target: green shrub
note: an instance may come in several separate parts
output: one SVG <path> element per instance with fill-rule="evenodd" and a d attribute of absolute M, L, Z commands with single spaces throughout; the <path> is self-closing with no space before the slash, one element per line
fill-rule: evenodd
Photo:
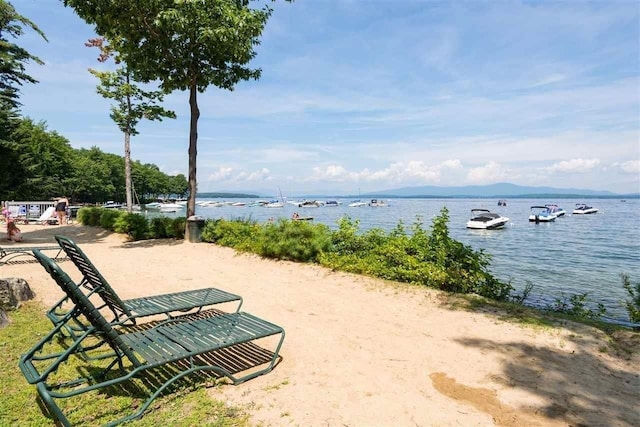
<path fill-rule="evenodd" d="M 173 237 L 177 239 L 184 239 L 185 235 L 186 223 L 186 217 L 177 217 L 172 220 L 167 231 L 168 237 Z"/>
<path fill-rule="evenodd" d="M 623 284 L 624 289 L 626 290 L 630 298 L 630 299 L 622 302 L 628 313 L 630 320 L 635 323 L 640 323 L 640 282 L 637 282 L 634 284 L 631 283 L 630 278 L 628 274 L 622 273 L 621 277 Z"/>
<path fill-rule="evenodd" d="M 124 214 L 124 211 L 120 211 L 116 209 L 101 209 L 101 213 L 99 223 L 101 227 L 110 231 L 114 231 L 114 225 L 116 221 L 120 216 Z"/>
<path fill-rule="evenodd" d="M 152 218 L 149 224 L 149 230 L 148 237 L 153 239 L 154 238 L 161 238 L 174 237 L 169 234 L 173 231 L 171 227 L 173 223 L 171 218 L 165 217 L 156 217 Z"/>
<path fill-rule="evenodd" d="M 329 228 L 322 224 L 314 224 L 304 221 L 293 221 L 285 219 L 281 219 L 276 222 L 263 226 L 258 240 L 258 253 L 263 256 L 271 258 L 305 262 L 317 261 L 319 254 L 328 250 L 331 244 L 331 234 Z"/>
<path fill-rule="evenodd" d="M 219 219 L 206 222 L 202 234 L 203 241 L 217 244 L 234 248 L 241 251 L 254 252 L 258 252 L 258 246 L 256 240 L 260 233 L 261 226 L 256 222 L 250 219 L 243 219 L 229 220 Z"/>
<path fill-rule="evenodd" d="M 135 241 L 144 239 L 147 237 L 148 229 L 148 220 L 142 215 L 134 213 L 128 213 L 124 212 L 116 220 L 113 226 L 113 231 L 120 233 L 127 234 L 131 240 Z"/>
<path fill-rule="evenodd" d="M 584 293 L 571 295 L 567 298 L 562 292 L 562 298 L 556 298 L 555 303 L 552 305 L 547 306 L 547 310 L 580 318 L 594 319 L 598 319 L 606 313 L 606 309 L 602 303 L 598 303 L 598 309 L 594 310 L 587 307 L 587 298 L 590 293 L 586 292 Z"/>
<path fill-rule="evenodd" d="M 84 225 L 91 226 L 100 226 L 100 219 L 103 209 L 98 207 L 84 207 L 79 210 L 77 214 L 77 218 L 80 223 Z"/>

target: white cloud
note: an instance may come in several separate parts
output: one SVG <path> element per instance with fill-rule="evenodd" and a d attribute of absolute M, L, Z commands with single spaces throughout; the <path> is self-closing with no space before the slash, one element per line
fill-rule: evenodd
<path fill-rule="evenodd" d="M 342 182 L 346 180 L 357 180 L 357 174 L 352 172 L 347 171 L 343 166 L 337 165 L 330 165 L 323 167 L 315 167 L 312 169 L 313 173 L 306 181 L 312 181 L 327 180 L 337 182 Z"/>
<path fill-rule="evenodd" d="M 219 181 L 229 179 L 233 171 L 233 169 L 229 167 L 221 167 L 217 170 L 208 176 L 207 181 Z"/>
<path fill-rule="evenodd" d="M 618 167 L 623 171 L 627 173 L 633 174 L 637 174 L 640 173 L 640 161 L 638 160 L 629 160 L 629 161 L 622 163 L 616 163 L 612 166 L 616 166 Z"/>
<path fill-rule="evenodd" d="M 493 160 L 485 165 L 471 169 L 467 174 L 467 179 L 470 183 L 477 184 L 491 183 L 503 180 L 507 178 L 507 170 Z"/>
<path fill-rule="evenodd" d="M 587 159 L 577 158 L 566 161 L 562 161 L 554 164 L 547 169 L 551 172 L 574 173 L 583 173 L 588 172 L 600 164 L 600 160 L 595 158 L 593 159 Z"/>
<path fill-rule="evenodd" d="M 256 181 L 269 181 L 273 178 L 270 175 L 270 170 L 266 168 L 263 168 L 256 171 L 248 173 L 244 172 L 239 173 L 234 179 L 234 181 L 245 181 L 249 182 Z"/>

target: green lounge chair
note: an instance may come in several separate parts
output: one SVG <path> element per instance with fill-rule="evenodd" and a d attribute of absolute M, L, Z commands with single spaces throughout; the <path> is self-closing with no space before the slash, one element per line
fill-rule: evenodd
<path fill-rule="evenodd" d="M 116 425 L 142 416 L 151 403 L 170 385 L 179 379 L 198 371 L 211 371 L 229 378 L 234 385 L 271 371 L 277 362 L 285 334 L 283 328 L 244 312 L 238 312 L 194 320 L 178 319 L 168 319 L 152 328 L 129 333 L 121 333 L 108 322 L 76 283 L 54 262 L 40 251 L 35 250 L 33 254 L 73 302 L 75 306 L 63 321 L 81 314 L 91 325 L 62 352 L 42 355 L 46 347 L 61 338 L 63 322 L 59 324 L 20 359 L 19 366 L 28 383 L 35 384 L 39 394 L 51 413 L 62 425 L 71 426 L 70 422 L 55 401 L 59 399 L 68 399 L 91 391 L 101 391 L 108 394 L 107 387 L 125 383 L 148 374 L 152 375 L 152 369 L 165 368 L 162 375 L 172 374 L 162 378 L 165 382 L 155 384 L 147 399 L 136 412 L 107 424 Z M 259 339 L 281 335 L 269 361 L 263 361 L 266 366 L 237 377 L 220 363 L 211 362 L 219 359 L 210 353 L 217 350 L 234 348 Z M 98 335 L 103 338 L 102 344 L 111 347 L 113 358 L 103 370 L 93 365 L 78 372 L 90 372 L 86 376 L 62 381 L 54 375 L 81 346 L 82 342 Z M 154 381 L 144 381 L 150 385 Z M 45 361 L 48 365 L 41 367 Z"/>
<path fill-rule="evenodd" d="M 56 251 L 54 258 L 57 262 L 68 260 L 67 256 L 60 256 L 64 255 L 61 247 L 56 245 L 50 245 L 50 246 L 28 247 L 30 246 L 16 247 L 0 247 L 0 266 L 5 265 L 33 263 L 37 261 L 33 257 L 33 250 L 36 249 L 43 251 Z"/>
<path fill-rule="evenodd" d="M 68 257 L 76 266 L 83 276 L 80 285 L 87 290 L 89 294 L 96 294 L 103 302 L 99 309 L 108 308 L 114 316 L 109 322 L 113 324 L 136 325 L 136 318 L 158 315 L 164 315 L 169 318 L 188 313 L 199 312 L 205 307 L 231 302 L 240 302 L 235 311 L 239 311 L 242 304 L 242 298 L 238 295 L 214 288 L 206 288 L 125 300 L 122 300 L 81 249 L 68 237 L 58 235 L 54 237 Z M 63 307 L 68 297 L 63 297 L 46 313 L 50 320 L 56 325 L 63 321 L 68 311 Z M 74 330 L 82 330 L 82 324 L 75 322 Z M 73 329 L 67 323 L 67 330 L 73 335 Z"/>

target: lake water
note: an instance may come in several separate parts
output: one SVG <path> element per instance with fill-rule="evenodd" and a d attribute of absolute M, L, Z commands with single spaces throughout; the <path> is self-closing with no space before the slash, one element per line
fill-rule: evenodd
<path fill-rule="evenodd" d="M 619 273 L 629 273 L 633 283 L 640 281 L 640 200 L 632 198 L 623 203 L 618 199 L 584 199 L 576 200 L 510 199 L 506 207 L 497 207 L 497 199 L 387 199 L 389 206 L 375 208 L 366 206 L 357 208 L 348 207 L 349 200 L 340 200 L 342 205 L 335 207 L 305 208 L 288 205 L 282 208 L 244 207 L 197 207 L 196 215 L 216 219 L 250 218 L 262 222 L 270 218 L 289 217 L 294 213 L 313 217 L 315 223 L 323 223 L 335 229 L 338 219 L 345 215 L 360 220 L 361 230 L 377 227 L 390 231 L 401 219 L 408 228 L 419 216 L 427 229 L 444 205 L 448 208 L 450 217 L 449 228 L 452 237 L 476 249 L 483 249 L 493 257 L 490 269 L 500 280 L 510 280 L 519 292 L 529 280 L 535 285 L 528 304 L 545 306 L 564 296 L 588 292 L 589 306 L 595 308 L 595 302 L 602 302 L 607 308 L 607 320 L 617 322 L 627 320 L 627 314 L 620 301 L 627 298 Z M 506 228 L 499 230 L 470 230 L 465 227 L 473 208 L 485 208 L 510 218 Z M 568 212 L 553 223 L 529 223 L 530 206 L 556 202 Z M 596 215 L 572 215 L 573 206 L 581 201 L 600 210 Z M 232 199 L 233 202 L 251 200 Z"/>

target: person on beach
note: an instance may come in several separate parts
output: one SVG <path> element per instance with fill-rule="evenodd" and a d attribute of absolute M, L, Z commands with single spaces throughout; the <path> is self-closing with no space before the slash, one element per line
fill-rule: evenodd
<path fill-rule="evenodd" d="M 21 230 L 17 227 L 13 221 L 9 221 L 7 224 L 7 240 L 13 241 L 16 242 L 21 242 L 22 240 Z"/>
<path fill-rule="evenodd" d="M 55 209 L 58 219 L 58 224 L 61 225 L 65 222 L 67 208 L 69 204 L 69 203 L 67 198 L 63 196 L 58 201 Z"/>

